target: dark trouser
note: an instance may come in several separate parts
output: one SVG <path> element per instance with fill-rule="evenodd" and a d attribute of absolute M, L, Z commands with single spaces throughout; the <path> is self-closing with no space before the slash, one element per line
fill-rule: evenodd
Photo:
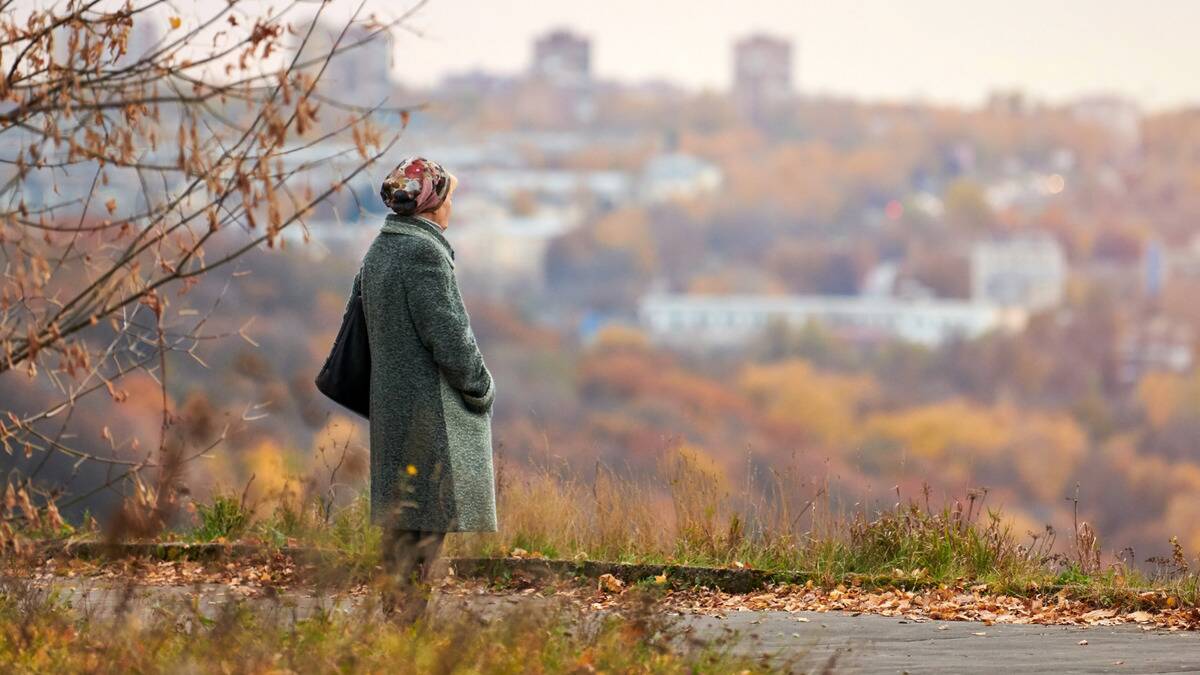
<path fill-rule="evenodd" d="M 445 532 L 425 532 L 406 530 L 385 529 L 382 544 L 382 555 L 384 572 L 388 577 L 385 581 L 388 587 L 384 594 L 384 611 L 390 613 L 395 611 L 397 602 L 403 603 L 402 611 L 407 618 L 414 619 L 423 613 L 428 600 L 430 576 L 443 544 Z"/>

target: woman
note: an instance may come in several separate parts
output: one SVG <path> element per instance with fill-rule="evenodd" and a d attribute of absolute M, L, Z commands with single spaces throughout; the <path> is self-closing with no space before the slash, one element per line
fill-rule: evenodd
<path fill-rule="evenodd" d="M 424 611 L 430 570 L 447 532 L 497 530 L 490 423 L 495 387 L 472 332 L 454 274 L 454 251 L 443 235 L 448 226 L 457 179 L 437 163 L 417 156 L 402 161 L 384 180 L 380 196 L 392 211 L 364 258 L 359 278 L 371 355 L 370 432 L 371 511 L 373 521 L 382 526 L 384 568 L 398 586 L 385 593 L 385 611 L 392 611 L 399 590 L 407 602 L 403 616 L 412 618 Z"/>

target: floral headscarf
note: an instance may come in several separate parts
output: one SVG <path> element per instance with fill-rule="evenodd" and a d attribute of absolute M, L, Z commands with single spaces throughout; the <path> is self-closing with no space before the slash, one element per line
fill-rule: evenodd
<path fill-rule="evenodd" d="M 436 210 L 444 201 L 448 195 L 451 181 L 448 172 L 437 162 L 422 157 L 417 156 L 404 159 L 384 180 L 380 192 L 383 202 L 398 215 L 413 215 Z"/>

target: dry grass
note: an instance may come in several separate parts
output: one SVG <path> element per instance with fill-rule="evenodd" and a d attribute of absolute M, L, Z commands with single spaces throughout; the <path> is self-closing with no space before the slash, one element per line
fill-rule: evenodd
<path fill-rule="evenodd" d="M 1060 542 L 1052 529 L 1025 537 L 1018 536 L 1001 513 L 986 507 L 986 490 L 975 491 L 946 505 L 931 505 L 928 493 L 907 501 L 899 494 L 893 507 L 872 511 L 859 507 L 840 511 L 821 485 L 806 499 L 785 499 L 783 490 L 774 490 L 775 498 L 755 499 L 729 491 L 720 476 L 686 453 L 665 460 L 658 475 L 632 480 L 598 466 L 590 483 L 567 471 L 542 468 L 507 477 L 500 488 L 501 532 L 452 538 L 449 554 L 463 556 L 517 555 L 633 562 L 690 564 L 809 572 L 833 585 L 851 576 L 868 576 L 924 585 L 988 583 L 992 588 L 1017 593 L 1067 585 L 1102 602 L 1138 589 L 1165 589 L 1187 603 L 1198 600 L 1196 568 L 1177 545 L 1172 560 L 1161 560 L 1149 571 L 1112 555 L 1106 563 L 1093 530 L 1079 522 L 1072 536 Z"/>
<path fill-rule="evenodd" d="M 907 500 L 898 494 L 894 506 L 873 511 L 860 507 L 839 510 L 826 485 L 810 486 L 808 495 L 797 495 L 795 477 L 773 474 L 770 490 L 748 485 L 736 490 L 698 457 L 683 451 L 666 456 L 656 473 L 631 478 L 598 464 L 588 479 L 563 467 L 502 468 L 499 486 L 500 533 L 454 535 L 448 541 L 446 555 L 472 557 L 513 556 L 718 566 L 806 572 L 831 585 L 860 576 L 920 585 L 985 583 L 1014 594 L 1068 585 L 1103 602 L 1139 589 L 1156 588 L 1194 605 L 1200 593 L 1196 568 L 1177 544 L 1172 555 L 1149 570 L 1112 556 L 1107 563 L 1091 528 L 1079 522 L 1071 536 L 1057 542 L 1052 529 L 1029 538 L 1016 536 L 1001 513 L 986 508 L 986 491 L 975 491 L 946 505 L 931 505 L 928 493 Z M 368 521 L 369 504 L 362 495 L 335 509 L 330 498 L 287 492 L 270 508 L 257 507 L 268 516 L 256 519 L 244 501 L 227 495 L 194 509 L 196 522 L 191 531 L 163 533 L 159 538 L 227 541 L 238 538 L 271 546 L 308 545 L 334 551 L 338 575 L 355 582 L 371 576 L 379 563 L 379 533 Z M 32 517 L 42 537 L 52 518 Z"/>
<path fill-rule="evenodd" d="M 686 453 L 665 460 L 659 475 L 639 481 L 624 478 L 600 466 L 590 484 L 564 471 L 534 470 L 504 481 L 500 490 L 501 532 L 491 534 L 462 536 L 453 541 L 452 554 L 469 556 L 506 555 L 518 549 L 529 555 L 639 562 L 666 562 L 827 572 L 831 579 L 847 573 L 889 574 L 899 570 L 910 576 L 915 569 L 935 579 L 978 578 L 1031 574 L 1053 561 L 1043 546 L 1020 546 L 997 514 L 983 510 L 979 493 L 939 510 L 910 503 L 874 514 L 861 510 L 835 516 L 831 500 L 809 500 L 798 508 L 782 498 L 772 502 L 729 493 L 719 476 Z"/>
<path fill-rule="evenodd" d="M 571 672 L 678 673 L 762 673 L 767 669 L 746 658 L 731 656 L 723 644 L 698 644 L 645 608 L 607 615 L 586 615 L 566 604 L 543 604 L 535 611 L 515 607 L 487 617 L 467 611 L 402 625 L 383 620 L 370 602 L 298 616 L 284 604 L 231 602 L 205 612 L 188 602 L 158 603 L 151 612 L 123 606 L 106 613 L 73 611 L 51 593 L 9 580 L 0 589 L 0 661 L 8 672 L 31 673 L 87 672 L 92 673 L 346 673 L 546 673 Z"/>

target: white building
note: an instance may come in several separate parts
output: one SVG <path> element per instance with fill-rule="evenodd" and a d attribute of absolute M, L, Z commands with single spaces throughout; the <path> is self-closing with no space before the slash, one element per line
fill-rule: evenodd
<path fill-rule="evenodd" d="M 1013 165 L 1008 176 L 988 183 L 984 190 L 984 196 L 989 206 L 996 211 L 1012 209 L 1037 209 L 1064 192 L 1068 188 L 1067 179 L 1063 174 L 1024 170 L 1018 165 Z"/>
<path fill-rule="evenodd" d="M 649 160 L 639 173 L 613 169 L 551 169 L 514 167 L 497 170 L 478 162 L 472 168 L 459 171 L 463 185 L 469 185 L 473 192 L 490 196 L 493 200 L 508 201 L 521 194 L 533 196 L 541 202 L 562 205 L 574 204 L 583 194 L 595 198 L 600 204 L 611 207 L 628 203 L 632 197 L 644 203 L 653 203 L 693 197 L 718 189 L 723 181 L 723 174 L 718 167 L 704 160 L 685 154 L 673 153 L 656 156 Z M 441 157 L 450 155 L 430 153 L 430 156 Z M 460 159 L 475 159 L 461 155 Z"/>
<path fill-rule="evenodd" d="M 1187 373 L 1193 368 L 1194 359 L 1195 334 L 1191 327 L 1182 322 L 1172 320 L 1164 316 L 1156 316 L 1130 327 L 1120 338 L 1118 345 L 1119 369 L 1118 373 L 1121 383 L 1128 385 L 1136 384 L 1142 376 L 1149 372 Z"/>
<path fill-rule="evenodd" d="M 1062 302 L 1067 278 L 1067 265 L 1062 248 L 1053 237 L 1046 235 L 1029 235 L 1000 240 L 989 240 L 976 243 L 971 250 L 971 292 L 973 301 L 1038 311 L 1056 306 Z"/>
<path fill-rule="evenodd" d="M 642 201 L 652 203 L 691 198 L 717 190 L 723 182 L 723 172 L 716 165 L 691 155 L 680 153 L 669 153 L 655 156 L 648 161 L 642 170 L 638 187 Z"/>
<path fill-rule="evenodd" d="M 662 344 L 681 347 L 717 347 L 741 344 L 759 335 L 773 322 L 799 328 L 810 322 L 819 323 L 841 334 L 864 340 L 897 339 L 934 347 L 956 338 L 974 338 L 994 330 L 1017 331 L 1024 328 L 1027 316 L 1023 310 L 958 300 L 849 296 L 679 295 L 649 295 L 641 302 L 640 321 L 653 340 Z"/>
<path fill-rule="evenodd" d="M 471 176 L 471 189 L 490 196 L 498 200 L 510 200 L 520 194 L 532 195 L 542 202 L 558 204 L 572 204 L 582 195 L 590 195 L 606 205 L 614 205 L 626 202 L 633 188 L 633 176 L 627 172 L 618 170 L 518 169 L 499 171 L 481 171 Z"/>
<path fill-rule="evenodd" d="M 459 270 L 465 280 L 475 282 L 493 292 L 501 294 L 514 287 L 539 288 L 544 280 L 547 249 L 552 241 L 576 228 L 583 218 L 579 208 L 540 206 L 529 215 L 515 215 L 502 205 L 487 199 L 475 198 L 456 199 L 454 209 L 455 226 L 447 230 L 447 238 L 461 259 L 469 262 Z"/>

